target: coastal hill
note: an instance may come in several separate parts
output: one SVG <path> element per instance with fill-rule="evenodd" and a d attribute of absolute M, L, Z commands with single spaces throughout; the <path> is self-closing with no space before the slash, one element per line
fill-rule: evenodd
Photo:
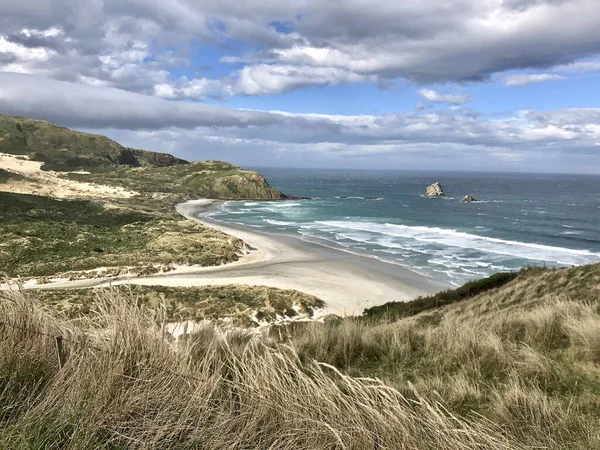
<path fill-rule="evenodd" d="M 233 263 L 252 250 L 238 238 L 180 216 L 172 206 L 181 201 L 198 198 L 281 200 L 290 198 L 269 185 L 260 174 L 218 161 L 191 163 L 166 154 L 128 149 L 107 138 L 69 130 L 38 121 L 0 115 L 0 277 L 29 288 L 0 290 L 0 449 L 171 449 L 276 448 L 280 449 L 585 450 L 600 447 L 600 264 L 557 269 L 527 268 L 517 273 L 499 273 L 457 288 L 403 303 L 387 297 L 357 317 L 324 316 L 315 321 L 313 313 L 324 305 L 319 298 L 296 291 L 263 286 L 111 286 L 114 279 L 167 272 L 179 275 L 192 268 Z M 107 287 L 35 289 L 57 280 L 87 281 L 92 278 Z"/>
<path fill-rule="evenodd" d="M 0 115 L 0 205 L 2 213 L 0 224 L 0 273 L 10 278 L 19 277 L 69 278 L 145 274 L 168 271 L 184 266 L 210 266 L 235 261 L 248 250 L 242 241 L 226 234 L 183 218 L 174 210 L 174 205 L 185 200 L 203 198 L 224 199 L 280 200 L 292 198 L 270 186 L 261 174 L 219 161 L 189 162 L 167 154 L 127 148 L 103 136 L 74 131 L 42 121 Z"/>
<path fill-rule="evenodd" d="M 269 186 L 263 176 L 256 172 L 244 170 L 234 165 L 219 161 L 189 162 L 169 154 L 125 147 L 104 136 L 76 131 L 54 125 L 44 121 L 0 115 L 0 181 L 12 178 L 12 182 L 19 182 L 20 189 L 12 192 L 26 193 L 25 182 L 45 184 L 44 190 L 48 190 L 48 184 L 72 185 L 72 193 L 68 197 L 90 197 L 90 189 L 78 189 L 82 191 L 78 196 L 76 182 L 88 183 L 94 186 L 110 186 L 109 191 L 100 191 L 97 197 L 101 199 L 123 193 L 125 188 L 131 195 L 137 195 L 169 198 L 173 201 L 184 199 L 199 198 L 273 200 L 286 199 L 290 197 Z M 36 186 L 32 186 L 32 192 L 39 192 Z M 51 191 L 50 196 L 57 197 Z"/>
<path fill-rule="evenodd" d="M 45 121 L 28 119 L 21 117 L 0 115 L 0 153 L 6 153 L 29 156 L 30 160 L 42 162 L 42 170 L 69 171 L 86 170 L 111 167 L 122 165 L 133 167 L 149 166 L 154 167 L 160 167 L 184 164 L 189 164 L 188 162 L 168 154 L 124 147 L 112 140 L 104 136 L 80 132 L 57 126 Z"/>

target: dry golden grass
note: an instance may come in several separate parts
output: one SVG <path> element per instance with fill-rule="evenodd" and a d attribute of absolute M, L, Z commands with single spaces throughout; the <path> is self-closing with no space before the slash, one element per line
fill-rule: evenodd
<path fill-rule="evenodd" d="M 413 398 L 413 390 L 423 393 L 430 400 L 437 399 L 453 413 L 465 417 L 480 414 L 497 424 L 509 435 L 528 445 L 554 449 L 581 449 L 600 448 L 600 277 L 600 264 L 567 269 L 528 272 L 506 285 L 461 302 L 395 321 L 349 318 L 321 324 L 295 324 L 291 327 L 277 329 L 272 333 L 281 340 L 290 341 L 303 360 L 315 359 L 336 365 L 339 369 L 352 376 L 377 376 L 409 398 Z"/>
<path fill-rule="evenodd" d="M 70 320 L 25 294 L 13 291 L 0 302 L 0 448 L 15 449 L 437 449 L 600 449 L 600 303 L 597 295 L 600 265 L 531 273 L 502 287 L 452 305 L 391 322 L 351 318 L 273 328 L 270 337 L 253 330 L 225 329 L 209 325 L 177 342 L 164 332 L 165 308 L 146 309 L 117 291 L 109 291 L 86 316 Z M 66 365 L 58 367 L 55 335 L 65 337 Z"/>
<path fill-rule="evenodd" d="M 119 297 L 107 298 L 95 314 L 76 323 L 57 318 L 32 299 L 16 293 L 0 302 L 0 356 L 0 447 L 14 449 L 313 449 L 528 449 L 485 418 L 473 417 L 466 420 L 452 414 L 439 402 L 427 399 L 412 389 L 410 400 L 393 388 L 374 378 L 355 378 L 343 374 L 331 365 L 300 360 L 293 349 L 254 332 L 235 330 L 226 331 L 211 327 L 178 342 L 168 339 L 160 328 L 161 319 Z M 64 336 L 67 361 L 63 368 L 58 368 L 54 336 Z"/>

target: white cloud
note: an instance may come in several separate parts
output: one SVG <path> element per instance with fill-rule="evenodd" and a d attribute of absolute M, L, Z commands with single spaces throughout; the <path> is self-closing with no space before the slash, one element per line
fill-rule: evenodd
<path fill-rule="evenodd" d="M 219 97 L 225 93 L 229 93 L 230 89 L 227 84 L 219 80 L 215 80 L 203 78 L 197 78 L 190 80 L 184 77 L 174 83 L 159 83 L 154 86 L 154 94 L 155 96 L 171 100 L 176 99 L 193 99 L 200 100 L 209 97 Z"/>
<path fill-rule="evenodd" d="M 174 79 L 170 64 L 182 62 L 191 71 L 186 75 L 190 82 L 197 77 L 190 66 L 189 49 L 199 41 L 206 46 L 215 46 L 223 53 L 221 61 L 245 64 L 234 68 L 227 81 L 215 80 L 235 92 L 253 95 L 283 92 L 308 86 L 363 82 L 381 85 L 399 78 L 422 84 L 437 82 L 468 82 L 486 80 L 493 74 L 514 70 L 560 67 L 564 71 L 597 70 L 597 62 L 576 60 L 598 55 L 600 35 L 596 0 L 496 0 L 476 2 L 461 0 L 430 0 L 395 2 L 384 0 L 349 0 L 341 2 L 325 2 L 318 0 L 202 0 L 125 1 L 113 0 L 54 0 L 50 7 L 47 0 L 12 2 L 0 0 L 0 34 L 4 50 L 0 50 L 0 69 L 45 75 L 64 80 L 85 80 L 142 93 L 173 92 L 174 98 L 200 98 L 207 88 L 187 86 Z M 564 17 L 569 17 L 569 27 L 564 26 Z"/>
<path fill-rule="evenodd" d="M 546 112 L 526 111 L 502 120 L 491 120 L 472 112 L 466 114 L 462 111 L 430 112 L 413 112 L 377 115 L 346 115 L 302 114 L 274 111 L 239 110 L 204 104 L 171 101 L 112 88 L 89 86 L 28 75 L 0 73 L 0 111 L 6 114 L 22 115 L 48 120 L 62 125 L 83 128 L 118 128 L 126 130 L 203 130 L 207 135 L 223 138 L 265 142 L 298 147 L 331 144 L 330 148 L 346 148 L 352 154 L 376 152 L 409 146 L 430 145 L 443 143 L 467 147 L 510 149 L 518 152 L 539 151 L 546 149 L 567 153 L 587 153 L 597 155 L 596 143 L 600 141 L 600 109 L 571 109 Z"/>
<path fill-rule="evenodd" d="M 561 65 L 555 68 L 556 71 L 569 72 L 585 72 L 600 71 L 600 61 L 594 60 L 596 61 L 582 61 L 569 64 L 565 65 Z"/>
<path fill-rule="evenodd" d="M 467 94 L 441 94 L 434 90 L 430 89 L 422 89 L 418 91 L 421 96 L 428 100 L 432 102 L 441 103 L 447 103 L 455 105 L 463 104 L 468 102 L 473 99 Z"/>
<path fill-rule="evenodd" d="M 314 86 L 335 85 L 345 83 L 355 83 L 369 81 L 375 82 L 375 77 L 361 75 L 341 69 L 324 67 L 277 65 L 262 64 L 243 67 L 236 75 L 237 79 L 233 86 L 233 92 L 248 95 L 260 95 L 286 92 L 308 86 Z"/>
<path fill-rule="evenodd" d="M 12 55 L 14 59 L 3 66 L 0 66 L 0 69 L 22 73 L 30 73 L 35 72 L 35 67 L 48 61 L 56 52 L 50 49 L 44 48 L 29 48 L 19 43 L 10 41 L 0 35 L 0 53 Z"/>
<path fill-rule="evenodd" d="M 505 85 L 509 87 L 524 86 L 532 84 L 539 83 L 552 80 L 562 80 L 567 78 L 560 75 L 554 74 L 550 74 L 542 73 L 540 74 L 516 74 L 506 75 L 503 79 Z"/>

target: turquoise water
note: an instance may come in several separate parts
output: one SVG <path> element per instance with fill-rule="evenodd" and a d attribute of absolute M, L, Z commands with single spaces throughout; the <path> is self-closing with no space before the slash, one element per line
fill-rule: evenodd
<path fill-rule="evenodd" d="M 245 225 L 266 231 L 298 236 L 304 239 L 401 265 L 433 278 L 458 285 L 470 279 L 479 278 L 498 271 L 514 270 L 527 265 L 561 266 L 600 262 L 600 176 L 572 175 L 471 173 L 315 170 L 257 168 L 273 186 L 291 195 L 312 197 L 312 200 L 273 202 L 228 202 L 212 214 L 213 219 Z M 442 199 L 428 199 L 423 196 L 426 186 L 439 180 L 448 196 Z M 458 201 L 468 193 L 483 201 L 465 205 Z M 374 196 L 379 200 L 365 200 L 364 196 Z"/>

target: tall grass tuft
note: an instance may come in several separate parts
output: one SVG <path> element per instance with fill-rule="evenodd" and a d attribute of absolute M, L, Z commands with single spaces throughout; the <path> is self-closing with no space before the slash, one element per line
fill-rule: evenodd
<path fill-rule="evenodd" d="M 352 377 L 327 363 L 301 359 L 293 348 L 249 330 L 225 330 L 210 325 L 177 341 L 164 334 L 161 316 L 143 308 L 116 293 L 98 300 L 97 307 L 88 317 L 72 322 L 51 313 L 33 298 L 20 292 L 2 294 L 0 301 L 0 447 L 14 449 L 315 449 L 531 449 L 487 419 L 475 415 L 467 419 L 454 414 L 440 401 L 410 385 L 410 397 L 377 379 Z M 62 336 L 67 357 L 61 368 L 56 355 L 56 336 Z"/>

